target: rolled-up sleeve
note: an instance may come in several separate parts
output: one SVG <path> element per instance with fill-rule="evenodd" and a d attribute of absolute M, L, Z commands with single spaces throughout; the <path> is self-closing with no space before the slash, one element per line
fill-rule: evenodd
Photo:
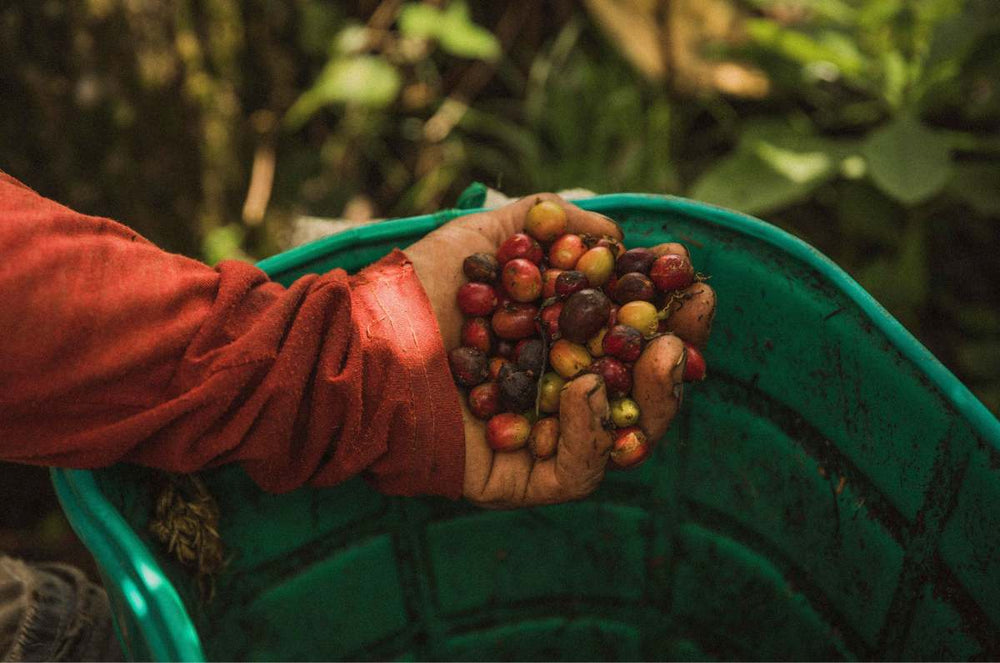
<path fill-rule="evenodd" d="M 409 261 L 398 250 L 353 277 L 340 270 L 301 278 L 286 288 L 249 264 L 227 260 L 213 268 L 185 257 L 164 252 L 123 225 L 104 218 L 82 215 L 46 199 L 0 172 L 0 460 L 88 469 L 125 461 L 185 473 L 236 461 L 265 490 L 282 493 L 305 484 L 327 486 L 361 473 L 381 491 L 392 494 L 460 496 L 464 469 L 464 438 L 458 392 L 451 381 L 438 327 L 431 306 Z"/>

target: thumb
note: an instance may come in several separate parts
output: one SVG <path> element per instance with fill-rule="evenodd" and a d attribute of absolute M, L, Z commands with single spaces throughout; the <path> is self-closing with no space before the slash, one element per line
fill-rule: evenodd
<path fill-rule="evenodd" d="M 571 381 L 563 390 L 560 401 L 560 438 L 557 455 L 555 459 L 557 480 L 580 497 L 593 491 L 601 481 L 613 441 L 604 426 L 610 415 L 607 394 L 603 380 L 598 375 L 588 374 Z"/>

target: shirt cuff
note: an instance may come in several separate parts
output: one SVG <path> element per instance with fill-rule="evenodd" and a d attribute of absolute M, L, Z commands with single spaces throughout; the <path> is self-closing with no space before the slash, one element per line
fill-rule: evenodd
<path fill-rule="evenodd" d="M 409 259 L 400 250 L 396 250 L 351 279 L 352 315 L 365 358 L 362 402 L 377 403 L 375 407 L 363 406 L 364 411 L 392 412 L 387 421 L 369 422 L 372 427 L 384 430 L 384 451 L 364 470 L 364 477 L 380 492 L 393 495 L 439 495 L 458 500 L 462 495 L 465 459 L 465 440 L 459 393 L 453 382 L 438 325 L 430 302 Z"/>

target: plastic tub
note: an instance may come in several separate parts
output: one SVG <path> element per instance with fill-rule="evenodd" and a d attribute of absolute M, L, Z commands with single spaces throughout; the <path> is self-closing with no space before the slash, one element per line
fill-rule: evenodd
<path fill-rule="evenodd" d="M 624 226 L 630 247 L 681 240 L 720 295 L 718 312 L 707 354 L 710 378 L 689 388 L 682 413 L 650 461 L 635 472 L 612 473 L 596 494 L 578 503 L 514 512 L 485 511 L 440 499 L 387 499 L 358 479 L 329 490 L 304 489 L 278 497 L 260 492 L 237 467 L 204 474 L 222 509 L 221 533 L 232 557 L 212 603 L 200 605 L 192 577 L 162 553 L 146 531 L 151 510 L 150 471 L 127 465 L 96 471 L 53 471 L 54 482 L 70 521 L 96 558 L 113 602 L 124 645 L 131 657 L 163 660 L 240 659 L 531 659 L 952 659 L 1000 657 L 1000 422 L 854 281 L 820 253 L 787 233 L 753 218 L 679 198 L 615 194 L 583 200 L 581 206 L 610 215 Z M 263 261 L 261 267 L 286 284 L 304 273 L 359 268 L 464 212 L 455 210 L 348 231 Z"/>

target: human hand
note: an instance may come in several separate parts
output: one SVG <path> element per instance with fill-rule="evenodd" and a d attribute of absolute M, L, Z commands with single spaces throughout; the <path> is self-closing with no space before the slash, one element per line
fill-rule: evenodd
<path fill-rule="evenodd" d="M 567 383 L 560 400 L 560 436 L 557 453 L 552 459 L 536 460 L 528 448 L 513 452 L 494 452 L 486 441 L 485 424 L 473 416 L 461 398 L 466 444 L 464 497 L 482 507 L 507 508 L 556 503 L 578 499 L 591 493 L 602 481 L 613 440 L 603 424 L 609 419 L 608 399 L 602 380 L 594 374 L 585 374 Z M 553 194 L 531 195 L 498 209 L 459 218 L 437 229 L 405 250 L 429 299 L 438 322 L 446 351 L 458 347 L 463 316 L 457 305 L 456 294 L 465 281 L 461 265 L 466 256 L 477 252 L 494 253 L 509 236 L 522 230 L 528 209 L 541 199 L 554 201 L 566 210 L 569 233 L 607 235 L 622 239 L 621 230 L 607 217 L 582 210 Z M 700 347 L 706 342 L 715 303 L 714 291 L 703 283 L 696 283 L 683 292 L 690 297 L 668 320 L 668 326 L 679 335 L 664 335 L 650 342 L 633 368 L 633 396 L 641 409 L 640 426 L 653 442 L 664 434 L 680 406 L 685 353 L 682 339 Z M 659 253 L 687 253 L 679 244 L 655 246 Z"/>

